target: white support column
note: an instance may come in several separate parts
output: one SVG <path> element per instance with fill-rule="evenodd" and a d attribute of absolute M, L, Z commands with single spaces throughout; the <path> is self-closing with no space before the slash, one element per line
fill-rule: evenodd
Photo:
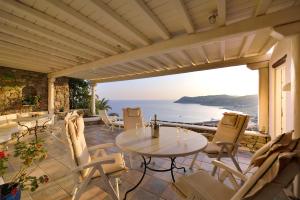
<path fill-rule="evenodd" d="M 295 130 L 294 138 L 299 138 L 300 136 L 300 125 L 299 121 L 300 115 L 300 34 L 297 34 L 299 35 L 293 37 L 292 42 L 292 57 L 294 65 L 294 92 L 294 132 Z M 294 194 L 296 198 L 300 198 L 300 174 L 298 174 L 294 181 Z M 300 146 L 298 146 L 299 150 Z"/>
<path fill-rule="evenodd" d="M 54 81 L 55 83 L 55 78 L 49 78 L 48 81 L 48 110 L 49 114 L 54 114 L 54 106 L 55 92 Z"/>
<path fill-rule="evenodd" d="M 259 131 L 266 133 L 270 132 L 269 131 L 269 68 L 267 67 L 263 68 L 260 68 L 259 71 L 259 112 L 258 119 Z"/>
<path fill-rule="evenodd" d="M 92 93 L 91 97 L 92 95 L 91 108 L 92 114 L 93 116 L 96 115 L 96 87 L 97 83 L 92 83 Z"/>

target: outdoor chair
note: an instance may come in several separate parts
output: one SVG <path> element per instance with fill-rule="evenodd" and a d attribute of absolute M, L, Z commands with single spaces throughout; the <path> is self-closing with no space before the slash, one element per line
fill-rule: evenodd
<path fill-rule="evenodd" d="M 65 131 L 67 138 L 69 147 L 72 155 L 72 159 L 75 161 L 76 167 L 73 171 L 79 175 L 78 183 L 75 188 L 73 194 L 72 200 L 76 200 L 79 199 L 83 191 L 85 190 L 92 178 L 100 177 L 104 182 L 107 188 L 108 195 L 109 193 L 114 200 L 119 199 L 119 190 L 118 186 L 119 178 L 123 172 L 127 171 L 123 157 L 122 153 L 117 153 L 107 154 L 105 150 L 107 148 L 115 146 L 114 144 L 110 143 L 102 144 L 90 147 L 87 147 L 84 135 L 84 122 L 82 117 L 75 112 L 66 114 L 68 115 L 65 118 Z M 111 179 L 115 179 L 115 187 L 114 189 Z"/>
<path fill-rule="evenodd" d="M 106 126 L 107 126 L 112 132 L 117 125 L 119 128 L 120 130 L 120 128 L 123 124 L 123 122 L 122 121 L 118 121 L 117 117 L 110 117 L 107 115 L 107 111 L 105 110 L 98 110 L 98 113 L 100 117 Z"/>
<path fill-rule="evenodd" d="M 249 120 L 249 116 L 235 113 L 225 113 L 218 125 L 217 130 L 211 142 L 208 142 L 207 147 L 203 151 L 208 157 L 212 158 L 216 158 L 219 160 L 224 157 L 229 157 L 231 159 L 238 170 L 241 171 L 241 169 L 238 163 L 235 158 L 235 155 L 238 149 L 240 139 L 241 139 L 248 125 Z M 199 153 L 197 153 L 194 157 L 189 168 L 192 169 L 195 162 Z M 216 170 L 215 166 L 211 174 L 214 175 Z"/>
<path fill-rule="evenodd" d="M 138 108 L 123 108 L 123 112 L 124 130 L 126 131 L 131 129 L 142 128 L 148 125 L 146 124 L 148 123 L 144 122 L 142 113 L 141 108 L 137 107 Z M 136 155 L 134 155 L 131 153 L 129 153 L 129 155 L 130 167 L 133 168 L 133 160 Z M 154 162 L 153 163 L 154 165 Z"/>
<path fill-rule="evenodd" d="M 137 107 L 138 108 L 123 108 L 123 113 L 124 129 L 125 131 L 131 129 L 141 128 L 145 126 L 146 124 L 143 119 L 143 117 L 142 113 L 141 108 Z"/>
<path fill-rule="evenodd" d="M 247 172 L 254 168 L 257 168 L 255 172 L 249 177 L 233 168 L 217 160 L 212 161 L 212 164 L 221 169 L 217 180 L 216 178 L 201 170 L 188 176 L 181 177 L 175 184 L 176 188 L 189 200 L 239 200 L 243 199 L 252 200 L 287 199 L 291 199 L 288 197 L 292 192 L 289 187 L 295 177 L 300 171 L 300 156 L 299 139 L 292 140 L 292 134 L 288 133 L 278 137 L 274 141 L 270 141 L 254 154 L 251 160 L 250 165 L 246 171 Z M 224 181 L 228 178 L 233 187 L 230 187 L 228 183 L 224 185 Z"/>

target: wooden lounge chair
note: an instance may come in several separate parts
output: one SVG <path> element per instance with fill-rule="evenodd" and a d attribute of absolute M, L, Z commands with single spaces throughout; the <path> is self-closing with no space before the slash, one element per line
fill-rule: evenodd
<path fill-rule="evenodd" d="M 253 175 L 248 178 L 246 175 L 217 160 L 212 162 L 216 167 L 220 168 L 220 174 L 218 177 L 218 181 L 216 178 L 201 170 L 191 175 L 182 177 L 174 184 L 184 195 L 186 199 L 195 200 L 238 200 L 245 199 L 250 200 L 289 199 L 288 196 L 287 188 L 291 183 L 296 175 L 300 172 L 300 158 L 299 139 L 288 142 L 285 138 L 280 141 L 270 142 L 255 153 L 251 161 L 249 169 L 253 167 L 257 168 Z M 233 187 L 223 183 L 228 177 Z M 243 180 L 240 182 L 245 184 L 238 184 L 238 179 Z"/>
<path fill-rule="evenodd" d="M 119 199 L 118 179 L 123 172 L 127 171 L 123 157 L 124 156 L 120 153 L 107 154 L 104 149 L 115 146 L 112 143 L 102 144 L 90 147 L 87 147 L 84 135 L 84 123 L 83 118 L 74 112 L 72 113 L 68 113 L 65 119 L 65 130 L 70 150 L 74 161 L 77 167 L 73 171 L 79 175 L 78 183 L 75 188 L 73 195 L 72 200 L 78 200 L 92 178 L 99 177 L 104 180 L 105 184 L 107 187 L 107 191 L 111 196 L 115 200 Z M 110 179 L 115 179 L 115 189 L 113 186 Z"/>
<path fill-rule="evenodd" d="M 138 108 L 124 108 L 123 111 L 123 115 L 124 127 L 125 131 L 131 129 L 141 128 L 141 127 L 145 126 L 145 122 L 143 121 L 143 117 L 142 113 L 141 108 L 137 107 Z"/>
<path fill-rule="evenodd" d="M 102 120 L 107 127 L 108 127 L 112 132 L 117 125 L 119 128 L 120 130 L 120 128 L 123 124 L 122 122 L 117 120 L 117 118 L 109 117 L 107 114 L 106 110 L 98 110 L 99 115 Z"/>
<path fill-rule="evenodd" d="M 239 142 L 243 135 L 248 124 L 249 120 L 249 116 L 240 114 L 232 113 L 224 113 L 223 117 L 219 123 L 215 134 L 212 141 L 208 143 L 207 147 L 203 151 L 208 157 L 213 158 L 217 158 L 218 161 L 223 157 L 227 157 L 231 158 L 231 159 L 238 170 L 241 171 L 241 169 L 238 163 L 234 158 L 236 153 L 238 149 Z M 190 169 L 192 169 L 198 155 L 198 152 L 194 157 L 190 166 Z M 215 166 L 212 173 L 214 175 L 216 170 Z"/>

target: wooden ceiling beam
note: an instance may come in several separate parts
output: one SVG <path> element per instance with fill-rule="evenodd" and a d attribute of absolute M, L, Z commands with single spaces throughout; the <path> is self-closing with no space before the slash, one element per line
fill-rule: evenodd
<path fill-rule="evenodd" d="M 221 41 L 220 42 L 220 50 L 221 60 L 226 60 L 226 48 L 225 44 L 226 46 L 225 40 Z"/>
<path fill-rule="evenodd" d="M 175 74 L 186 73 L 190 72 L 207 70 L 212 69 L 228 67 L 242 65 L 242 64 L 253 63 L 258 62 L 269 61 L 270 57 L 267 55 L 262 55 L 264 56 L 259 56 L 245 57 L 237 59 L 228 59 L 228 60 L 211 63 L 203 64 L 181 68 L 179 68 L 168 70 L 161 71 L 157 72 L 155 71 L 136 75 L 117 77 L 111 76 L 113 77 L 107 78 L 98 79 L 96 78 L 91 80 L 98 83 L 109 82 L 125 80 L 139 79 L 144 78 L 161 76 Z"/>
<path fill-rule="evenodd" d="M 11 1 L 1 0 L 1 5 L 12 9 L 15 10 L 20 13 L 31 16 L 39 21 L 41 21 L 46 24 L 65 31 L 70 35 L 72 35 L 79 38 L 87 44 L 89 45 L 88 47 L 93 49 L 97 52 L 100 48 L 100 51 L 105 51 L 110 52 L 107 54 L 115 54 L 120 52 L 121 51 L 117 48 L 112 46 L 88 34 L 77 29 L 72 26 L 62 22 L 42 12 L 32 8 L 22 3 L 15 1 Z M 52 5 L 48 1 L 42 0 L 38 0 L 45 4 Z"/>
<path fill-rule="evenodd" d="M 160 56 L 164 59 L 168 61 L 171 65 L 177 68 L 181 68 L 183 66 L 175 60 L 170 54 L 161 54 L 163 55 L 158 55 Z"/>
<path fill-rule="evenodd" d="M 187 33 L 194 33 L 195 31 L 195 29 L 190 16 L 187 10 L 183 1 L 184 0 L 174 0 L 174 4 L 176 8 L 177 12 L 178 10 L 178 16 L 179 14 L 182 23 Z"/>
<path fill-rule="evenodd" d="M 68 65 L 64 65 L 51 62 L 50 61 L 46 61 L 42 59 L 37 58 L 35 59 L 34 60 L 20 54 L 16 55 L 17 54 L 12 54 L 8 52 L 4 52 L 3 50 L 0 50 L 0 57 L 6 59 L 14 60 L 18 60 L 25 63 L 29 63 L 38 67 L 41 65 L 49 67 L 52 67 L 56 69 L 63 69 L 67 67 L 68 67 Z"/>
<path fill-rule="evenodd" d="M 179 36 L 181 37 L 175 37 L 169 40 L 161 41 L 149 46 L 140 48 L 132 51 L 113 56 L 103 59 L 89 63 L 77 66 L 58 72 L 49 74 L 50 77 L 54 77 L 67 75 L 76 72 L 84 70 L 88 70 L 92 68 L 99 68 L 115 64 L 120 64 L 124 62 L 129 62 L 133 60 L 142 59 L 146 57 L 159 55 L 160 54 L 177 51 L 182 49 L 191 48 L 212 42 L 220 41 L 229 38 L 246 35 L 250 32 L 265 28 L 287 23 L 293 21 L 300 20 L 300 11 L 299 13 L 300 6 L 294 6 L 296 7 L 288 8 L 283 10 L 258 17 L 255 17 L 244 20 L 225 26 L 210 30 L 189 35 Z"/>
<path fill-rule="evenodd" d="M 50 56 L 46 57 L 37 55 L 31 54 L 26 51 L 21 52 L 23 51 L 12 50 L 5 47 L 1 47 L 0 50 L 0 52 L 5 53 L 7 53 L 11 55 L 17 56 L 21 56 L 27 59 L 37 60 L 43 62 L 49 62 L 57 65 L 58 66 L 65 66 L 62 68 L 65 68 L 69 66 L 71 66 L 73 65 L 69 63 L 63 63 L 58 61 L 54 58 Z M 74 65 L 76 64 L 74 63 L 72 64 Z"/>
<path fill-rule="evenodd" d="M 60 0 L 50 0 L 52 1 L 47 1 L 48 3 L 55 7 L 55 9 L 58 9 L 65 14 L 85 26 L 91 29 L 92 29 L 105 37 L 121 46 L 123 48 L 127 50 L 131 50 L 135 48 L 134 45 L 133 45 L 124 39 L 123 39 L 114 33 L 106 29 L 97 23 L 82 14 L 69 6 Z"/>
<path fill-rule="evenodd" d="M 272 2 L 272 0 L 258 0 L 257 8 L 256 8 L 255 12 L 255 16 L 260 16 L 265 14 L 270 6 Z"/>
<path fill-rule="evenodd" d="M 219 26 L 224 26 L 226 23 L 226 0 L 216 0 L 217 5 L 218 15 L 217 21 Z"/>
<path fill-rule="evenodd" d="M 62 57 L 69 59 L 78 63 L 75 56 L 71 56 L 63 54 L 63 53 L 51 48 L 34 43 L 29 41 L 25 40 L 0 32 L 0 40 L 5 41 L 9 43 L 18 45 L 24 47 L 29 48 L 46 53 L 57 56 Z"/>
<path fill-rule="evenodd" d="M 156 15 L 154 15 L 150 8 L 142 1 L 140 0 L 133 0 L 129 1 L 139 12 L 142 15 L 152 24 L 152 28 L 164 39 L 170 39 L 171 37 L 170 33 L 164 25 Z"/>
<path fill-rule="evenodd" d="M 109 18 L 113 20 L 114 22 L 120 26 L 121 26 L 126 30 L 139 41 L 144 45 L 148 45 L 151 44 L 151 41 L 142 33 L 138 30 L 132 25 L 120 16 L 107 5 L 103 2 L 98 0 L 91 0 L 91 1 L 99 10 Z"/>
<path fill-rule="evenodd" d="M 13 44 L 6 42 L 4 42 L 0 40 L 0 47 L 4 49 L 16 52 L 18 54 L 22 54 L 30 56 L 38 56 L 45 59 L 56 60 L 54 61 L 70 65 L 74 65 L 78 64 L 78 63 L 68 59 L 63 58 L 53 55 L 39 51 L 21 46 Z"/>
<path fill-rule="evenodd" d="M 204 46 L 201 46 L 197 49 L 200 51 L 198 51 L 201 57 L 204 61 L 206 63 L 210 63 L 210 61 L 206 52 L 204 48 L 202 47 Z"/>
<path fill-rule="evenodd" d="M 246 55 L 252 44 L 254 40 L 256 34 L 254 33 L 252 34 L 251 34 L 244 36 L 243 40 L 239 53 L 239 57 L 242 57 Z"/>
<path fill-rule="evenodd" d="M 66 59 L 77 61 L 76 59 L 79 58 L 82 60 L 85 60 L 85 62 L 92 61 L 96 58 L 83 52 L 80 52 L 59 43 L 55 43 L 55 42 L 36 35 L 34 35 L 22 30 L 14 28 L 10 26 L 2 24 L 0 24 L 0 28 L 1 32 L 5 33 L 24 40 L 28 40 L 34 43 L 41 45 L 43 45 L 52 49 L 54 49 L 58 52 L 60 57 L 66 57 Z"/>
<path fill-rule="evenodd" d="M 38 68 L 35 66 L 30 65 L 23 63 L 10 61 L 4 60 L 1 59 L 1 56 L 0 59 L 0 66 L 2 66 L 12 68 L 24 70 L 38 72 L 44 73 L 48 73 L 52 71 L 51 70 L 39 67 Z"/>
<path fill-rule="evenodd" d="M 91 47 L 85 45 L 79 42 L 62 35 L 39 26 L 22 18 L 13 15 L 0 10 L 0 19 L 4 20 L 7 23 L 11 24 L 11 23 L 23 28 L 24 29 L 34 33 L 38 35 L 42 35 L 42 36 L 54 41 L 58 42 L 71 47 L 85 52 L 98 58 L 101 58 L 107 56 L 106 54 Z M 5 1 L 8 2 L 12 2 L 10 1 Z"/>

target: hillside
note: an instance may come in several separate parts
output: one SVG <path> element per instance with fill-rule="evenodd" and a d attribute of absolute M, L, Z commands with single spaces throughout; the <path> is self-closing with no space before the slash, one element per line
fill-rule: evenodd
<path fill-rule="evenodd" d="M 257 112 L 258 96 L 256 95 L 236 96 L 224 95 L 208 95 L 210 96 L 205 96 L 189 97 L 185 96 L 181 98 L 174 102 L 175 103 L 190 104 L 198 104 L 210 106 L 216 106 L 231 110 L 239 111 L 242 112 L 247 113 L 253 116 L 257 116 Z"/>

